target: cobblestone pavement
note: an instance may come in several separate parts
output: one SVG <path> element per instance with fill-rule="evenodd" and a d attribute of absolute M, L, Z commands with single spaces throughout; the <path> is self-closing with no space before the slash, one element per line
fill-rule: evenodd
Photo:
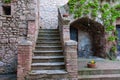
<path fill-rule="evenodd" d="M 58 22 L 57 15 L 58 17 L 58 8 L 57 7 L 61 6 L 67 3 L 69 1 L 67 0 L 40 0 L 40 6 L 39 4 L 40 8 L 39 7 L 40 11 L 39 9 L 40 13 L 40 18 L 42 21 L 42 23 L 43 27 L 48 29 L 51 28 L 52 29 L 57 28 Z"/>

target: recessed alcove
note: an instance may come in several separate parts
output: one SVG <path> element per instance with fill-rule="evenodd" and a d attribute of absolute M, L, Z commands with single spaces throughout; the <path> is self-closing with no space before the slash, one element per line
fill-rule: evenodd
<path fill-rule="evenodd" d="M 78 55 L 79 57 L 83 57 L 87 58 L 91 56 L 101 57 L 104 58 L 106 57 L 105 50 L 105 44 L 106 46 L 105 41 L 105 31 L 103 25 L 97 22 L 86 17 L 82 17 L 84 18 L 80 18 L 74 21 L 70 24 L 71 30 L 70 29 L 70 34 L 74 36 L 73 38 L 71 35 L 71 39 L 74 40 L 78 41 Z M 77 39 L 76 37 L 77 35 Z"/>
<path fill-rule="evenodd" d="M 11 15 L 11 6 L 9 5 L 4 5 L 2 6 L 3 14 L 4 15 Z"/>

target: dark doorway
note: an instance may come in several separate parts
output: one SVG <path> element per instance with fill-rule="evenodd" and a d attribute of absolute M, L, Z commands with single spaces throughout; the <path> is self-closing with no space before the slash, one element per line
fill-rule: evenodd
<path fill-rule="evenodd" d="M 78 29 L 75 28 L 71 26 L 70 29 L 70 39 L 73 40 L 77 41 L 78 43 Z"/>
<path fill-rule="evenodd" d="M 116 25 L 117 35 L 118 39 L 117 40 L 117 49 L 119 56 L 120 54 L 120 25 Z"/>

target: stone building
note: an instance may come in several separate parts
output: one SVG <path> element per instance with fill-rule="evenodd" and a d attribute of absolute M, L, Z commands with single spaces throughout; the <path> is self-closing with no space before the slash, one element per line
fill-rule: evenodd
<path fill-rule="evenodd" d="M 78 80 L 78 66 L 79 64 L 78 57 L 83 57 L 83 56 L 87 58 L 94 55 L 95 56 L 102 57 L 105 55 L 103 54 L 92 54 L 93 52 L 96 53 L 104 53 L 104 45 L 100 44 L 104 42 L 104 28 L 100 23 L 84 17 L 77 20 L 74 19 L 67 15 L 67 17 L 63 16 L 64 14 L 69 13 L 68 6 L 63 4 L 66 4 L 68 0 L 14 0 L 9 0 L 12 2 L 5 2 L 5 0 L 0 0 L 0 76 L 4 74 L 4 75 L 8 75 L 15 74 L 17 75 L 17 80 L 69 80 Z M 89 20 L 90 24 L 94 23 L 93 27 L 97 30 L 96 24 L 101 27 L 101 29 L 97 31 L 103 32 L 99 34 L 96 34 L 98 33 L 90 30 L 93 30 L 89 27 L 90 32 L 89 30 L 88 33 L 86 27 L 83 22 L 88 23 Z M 15 76 L 11 76 L 14 77 L 12 78 L 8 76 L 8 80 L 16 80 L 16 79 L 14 79 Z M 120 25 L 119 18 L 118 19 L 115 25 Z M 97 47 L 91 44 L 99 45 L 101 46 Z M 83 25 L 85 26 L 83 26 L 79 25 L 79 23 Z M 98 35 L 103 35 L 103 36 L 99 37 Z M 93 46 L 95 48 L 92 50 Z M 3 75 L 3 80 L 4 80 L 4 76 Z M 59 6 L 64 6 L 62 7 Z M 97 36 L 97 41 L 96 39 Z"/>
<path fill-rule="evenodd" d="M 34 42 L 35 40 L 35 36 L 37 29 L 38 25 L 37 27 L 38 22 L 37 18 L 34 17 L 39 14 L 36 12 L 35 14 L 35 11 L 37 11 L 37 8 L 35 10 L 35 6 L 36 8 L 37 6 L 35 1 L 33 0 L 18 0 L 20 1 L 14 0 L 9 0 L 12 2 L 7 2 L 4 0 L 0 0 L 0 73 L 3 74 L 8 75 L 6 74 L 16 73 L 17 71 L 17 66 L 18 62 L 17 64 L 18 57 L 17 59 L 18 51 L 18 45 L 19 41 L 26 39 L 28 39 Z M 33 28 L 34 30 L 30 32 L 29 29 L 29 28 L 31 29 Z M 30 27 L 28 28 L 29 25 L 33 25 L 33 27 Z M 29 35 L 28 33 L 29 31 Z"/>

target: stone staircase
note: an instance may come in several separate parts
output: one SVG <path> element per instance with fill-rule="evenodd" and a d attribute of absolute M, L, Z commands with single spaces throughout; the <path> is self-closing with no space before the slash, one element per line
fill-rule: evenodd
<path fill-rule="evenodd" d="M 36 44 L 35 50 L 34 52 L 34 56 L 32 57 L 31 72 L 29 74 L 29 80 L 46 80 L 55 79 L 53 80 L 60 79 L 66 77 L 66 73 L 67 73 L 65 70 L 65 66 L 63 52 L 62 45 L 60 41 L 60 35 L 58 29 L 42 29 L 40 30 L 39 31 L 38 38 Z"/>
<path fill-rule="evenodd" d="M 78 80 L 120 80 L 120 63 L 119 65 L 120 62 L 118 61 L 114 61 L 104 60 L 100 61 L 102 60 L 98 61 L 100 60 L 96 61 L 97 63 L 96 62 L 97 67 L 95 68 L 87 68 L 86 65 L 88 61 L 86 60 L 88 59 L 84 60 L 80 59 L 79 64 L 80 62 L 79 66 L 79 70 L 78 75 L 79 73 Z"/>

